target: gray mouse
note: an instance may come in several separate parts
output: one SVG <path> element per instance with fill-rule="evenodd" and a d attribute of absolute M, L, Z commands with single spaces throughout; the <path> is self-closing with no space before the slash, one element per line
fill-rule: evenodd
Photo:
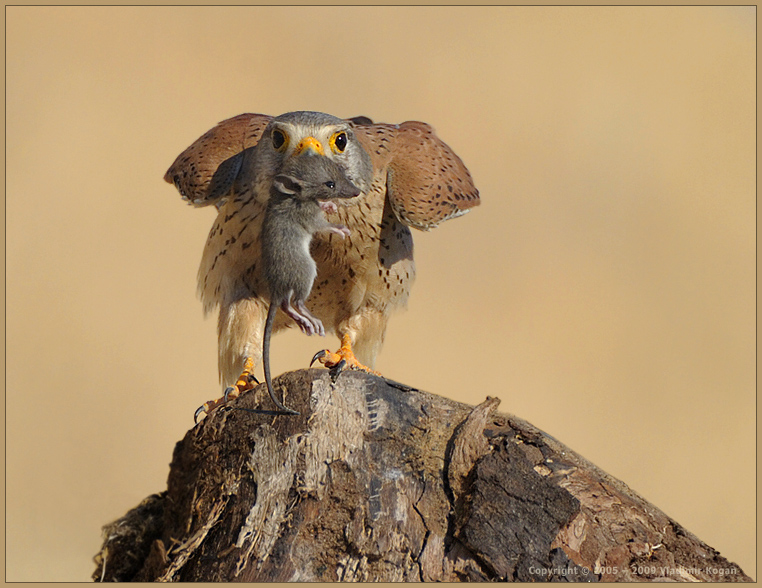
<path fill-rule="evenodd" d="M 316 264 L 310 254 L 310 243 L 314 234 L 323 231 L 333 232 L 344 238 L 351 233 L 346 226 L 328 222 L 324 212 L 336 212 L 337 206 L 329 199 L 357 197 L 361 191 L 347 179 L 342 169 L 326 156 L 305 154 L 293 160 L 274 178 L 261 232 L 264 276 L 270 291 L 270 300 L 263 340 L 263 365 L 268 391 L 272 400 L 280 410 L 290 414 L 300 414 L 284 406 L 275 396 L 271 380 L 269 350 L 272 330 L 277 309 L 281 308 L 307 335 L 318 334 L 324 337 L 325 331 L 322 322 L 310 313 L 305 304 L 317 274 Z"/>

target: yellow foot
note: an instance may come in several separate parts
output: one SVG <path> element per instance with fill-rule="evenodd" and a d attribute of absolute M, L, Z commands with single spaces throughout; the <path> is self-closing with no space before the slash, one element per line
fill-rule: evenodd
<path fill-rule="evenodd" d="M 253 388 L 255 383 L 259 383 L 253 374 L 254 365 L 252 358 L 247 357 L 244 364 L 244 368 L 235 385 L 226 389 L 223 397 L 215 400 L 211 400 L 206 402 L 194 412 L 194 422 L 198 422 L 198 419 L 201 414 L 208 414 L 220 406 L 237 397 L 242 393 Z"/>
<path fill-rule="evenodd" d="M 353 352 L 351 346 L 351 341 L 349 335 L 342 336 L 342 344 L 340 349 L 335 353 L 325 349 L 316 353 L 311 362 L 310 367 L 316 360 L 325 366 L 332 369 L 337 374 L 346 369 L 362 371 L 381 377 L 381 374 L 362 364 L 358 361 Z"/>

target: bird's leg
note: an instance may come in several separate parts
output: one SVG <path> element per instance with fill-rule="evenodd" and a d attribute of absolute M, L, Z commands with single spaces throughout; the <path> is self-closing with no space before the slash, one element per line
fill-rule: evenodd
<path fill-rule="evenodd" d="M 345 333 L 342 337 L 342 343 L 340 349 L 334 353 L 326 349 L 322 350 L 315 354 L 310 364 L 310 367 L 316 360 L 325 366 L 339 372 L 345 369 L 357 370 L 376 375 L 381 377 L 381 374 L 367 367 L 359 362 L 352 351 L 351 336 Z"/>
<path fill-rule="evenodd" d="M 208 414 L 213 410 L 233 399 L 237 397 L 242 393 L 253 388 L 255 383 L 259 383 L 253 374 L 254 364 L 252 357 L 246 357 L 243 370 L 235 385 L 227 388 L 222 398 L 205 402 L 202 406 L 197 409 L 194 415 L 194 422 L 198 422 L 198 417 L 202 414 Z"/>
<path fill-rule="evenodd" d="M 265 321 L 268 307 L 263 300 L 254 298 L 242 298 L 221 306 L 218 319 L 219 369 L 223 385 L 227 386 L 224 397 L 206 402 L 195 413 L 196 422 L 202 413 L 207 414 L 246 390 L 251 389 L 257 381 L 253 374 L 254 365 L 260 360 Z"/>

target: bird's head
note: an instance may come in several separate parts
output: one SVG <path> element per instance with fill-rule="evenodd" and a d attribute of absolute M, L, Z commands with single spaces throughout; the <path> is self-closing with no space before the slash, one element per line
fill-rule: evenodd
<path fill-rule="evenodd" d="M 330 115 L 317 112 L 299 111 L 284 114 L 272 119 L 264 131 L 257 145 L 257 180 L 270 181 L 296 158 L 309 157 L 326 157 L 336 163 L 344 172 L 348 180 L 365 192 L 369 189 L 372 181 L 373 171 L 370 158 L 358 141 L 349 122 Z"/>

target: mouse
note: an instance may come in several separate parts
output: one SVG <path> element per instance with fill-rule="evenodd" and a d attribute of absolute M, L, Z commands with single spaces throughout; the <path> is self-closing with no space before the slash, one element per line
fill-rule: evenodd
<path fill-rule="evenodd" d="M 341 167 L 326 156 L 306 153 L 289 162 L 273 180 L 261 231 L 263 273 L 270 292 L 270 300 L 263 338 L 263 366 L 268 393 L 277 407 L 286 414 L 300 414 L 284 406 L 274 395 L 270 370 L 270 343 L 275 317 L 279 308 L 295 321 L 304 334 L 325 336 L 323 323 L 309 312 L 305 304 L 317 275 L 317 266 L 310 253 L 310 244 L 316 232 L 333 232 L 343 239 L 351 233 L 346 226 L 328 222 L 325 212 L 334 212 L 338 209 L 332 199 L 357 197 L 361 191 L 347 179 Z"/>

